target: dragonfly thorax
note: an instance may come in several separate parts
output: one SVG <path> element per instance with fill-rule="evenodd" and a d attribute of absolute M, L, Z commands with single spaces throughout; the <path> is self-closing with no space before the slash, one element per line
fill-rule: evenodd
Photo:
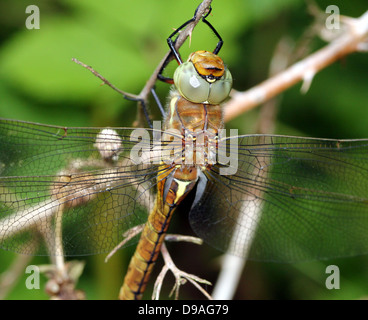
<path fill-rule="evenodd" d="M 165 121 L 165 130 L 175 132 L 177 136 L 182 136 L 181 141 L 177 143 L 178 147 L 174 159 L 173 164 L 180 164 L 188 167 L 194 166 L 202 170 L 206 170 L 211 165 L 216 164 L 216 158 L 218 135 L 218 131 L 224 128 L 222 117 L 222 111 L 220 105 L 213 105 L 201 103 L 193 103 L 181 96 L 177 90 L 172 91 L 167 115 Z"/>

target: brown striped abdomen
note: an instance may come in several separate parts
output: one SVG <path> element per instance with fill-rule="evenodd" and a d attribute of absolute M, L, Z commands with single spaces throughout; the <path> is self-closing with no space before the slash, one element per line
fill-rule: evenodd
<path fill-rule="evenodd" d="M 121 287 L 119 298 L 123 300 L 141 299 L 144 292 L 152 270 L 160 252 L 161 247 L 172 213 L 175 210 L 171 209 L 166 215 L 158 211 L 157 210 L 157 204 L 149 216 L 149 219 L 144 228 L 136 250 L 130 262 L 123 286 Z M 152 224 L 152 219 L 156 220 L 154 224 Z"/>
<path fill-rule="evenodd" d="M 119 298 L 123 300 L 141 299 L 143 295 L 152 270 L 160 252 L 172 215 L 178 205 L 185 197 L 195 185 L 197 180 L 197 168 L 174 168 L 167 171 L 166 176 L 158 182 L 158 190 L 156 202 L 153 210 L 149 215 L 148 220 L 142 232 L 141 237 L 136 250 L 130 262 L 123 286 L 121 288 Z M 166 197 L 166 201 L 162 200 L 165 188 L 165 184 L 169 181 L 166 177 L 172 174 L 173 176 L 169 183 L 171 183 Z"/>

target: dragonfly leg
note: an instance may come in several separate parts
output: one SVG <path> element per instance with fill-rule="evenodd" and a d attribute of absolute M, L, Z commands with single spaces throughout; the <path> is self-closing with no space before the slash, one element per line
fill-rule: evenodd
<path fill-rule="evenodd" d="M 223 44 L 223 41 L 221 37 L 214 27 L 212 25 L 208 20 L 206 20 L 207 17 L 210 13 L 212 9 L 210 6 L 210 9 L 206 15 L 202 18 L 202 21 L 209 26 L 213 33 L 215 34 L 219 41 L 218 42 L 215 49 L 214 49 L 213 53 L 217 55 L 221 48 Z"/>
<path fill-rule="evenodd" d="M 138 98 L 134 98 L 127 96 L 123 97 L 127 100 L 133 101 L 137 101 L 135 102 L 140 103 L 145 117 L 149 127 L 152 129 L 153 128 L 152 121 L 151 121 L 149 113 L 148 108 L 144 99 Z"/>
<path fill-rule="evenodd" d="M 157 105 L 160 111 L 163 118 L 164 118 L 166 113 L 165 112 L 164 108 L 155 90 L 155 88 L 154 86 L 151 90 L 151 93 L 154 98 Z"/>
<path fill-rule="evenodd" d="M 199 5 L 195 11 L 194 16 L 183 24 L 178 28 L 167 38 L 167 42 L 170 49 L 171 53 L 166 59 L 161 68 L 157 76 L 159 80 L 173 85 L 173 79 L 162 75 L 163 71 L 171 60 L 172 54 L 180 66 L 183 62 L 179 53 L 175 47 L 177 37 L 174 41 L 173 39 L 176 35 L 190 23 L 196 20 L 197 13 Z M 209 26 L 212 31 L 216 36 L 219 40 L 213 53 L 217 54 L 220 50 L 223 44 L 223 40 L 219 34 L 209 21 L 206 19 L 212 10 L 211 6 L 210 6 L 207 13 L 202 17 L 202 21 Z"/>
<path fill-rule="evenodd" d="M 178 28 L 167 38 L 167 42 L 171 52 L 170 53 L 167 57 L 160 70 L 157 76 L 158 79 L 169 84 L 173 84 L 174 83 L 172 78 L 166 77 L 162 74 L 167 65 L 171 60 L 173 55 L 179 65 L 183 63 L 183 62 L 178 51 L 177 51 L 175 47 L 176 39 L 174 40 L 172 39 L 176 34 L 190 23 L 195 20 L 195 15 L 193 18 L 187 21 Z"/>

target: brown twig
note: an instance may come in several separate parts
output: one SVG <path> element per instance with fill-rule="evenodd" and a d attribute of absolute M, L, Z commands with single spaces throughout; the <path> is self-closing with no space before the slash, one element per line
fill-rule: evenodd
<path fill-rule="evenodd" d="M 88 70 L 94 75 L 103 81 L 103 83 L 107 85 L 113 89 L 114 90 L 121 94 L 124 98 L 129 99 L 138 99 L 140 98 L 136 95 L 126 92 L 123 91 L 119 89 L 115 86 L 99 73 L 90 66 L 82 62 L 75 58 L 72 58 L 72 61 L 82 66 Z"/>

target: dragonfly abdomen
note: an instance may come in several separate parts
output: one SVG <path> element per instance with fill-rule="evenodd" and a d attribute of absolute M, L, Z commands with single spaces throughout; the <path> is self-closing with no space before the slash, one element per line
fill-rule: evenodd
<path fill-rule="evenodd" d="M 144 292 L 152 270 L 160 252 L 172 215 L 178 205 L 193 188 L 197 182 L 198 176 L 197 169 L 194 167 L 189 168 L 185 167 L 175 167 L 167 170 L 166 176 L 158 182 L 158 191 L 155 205 L 149 216 L 141 235 L 137 248 L 130 262 L 123 286 L 121 287 L 119 298 L 123 300 L 136 300 L 141 299 Z"/>
<path fill-rule="evenodd" d="M 167 214 L 157 211 L 157 203 L 149 216 L 149 218 L 142 232 L 140 240 L 136 250 L 130 262 L 123 286 L 121 287 L 119 298 L 123 300 L 136 300 L 141 299 L 144 292 L 152 270 L 160 252 L 161 246 L 165 236 L 172 214 L 174 208 L 169 208 Z M 158 225 L 159 229 L 155 229 Z M 151 222 L 154 218 L 154 223 Z"/>

